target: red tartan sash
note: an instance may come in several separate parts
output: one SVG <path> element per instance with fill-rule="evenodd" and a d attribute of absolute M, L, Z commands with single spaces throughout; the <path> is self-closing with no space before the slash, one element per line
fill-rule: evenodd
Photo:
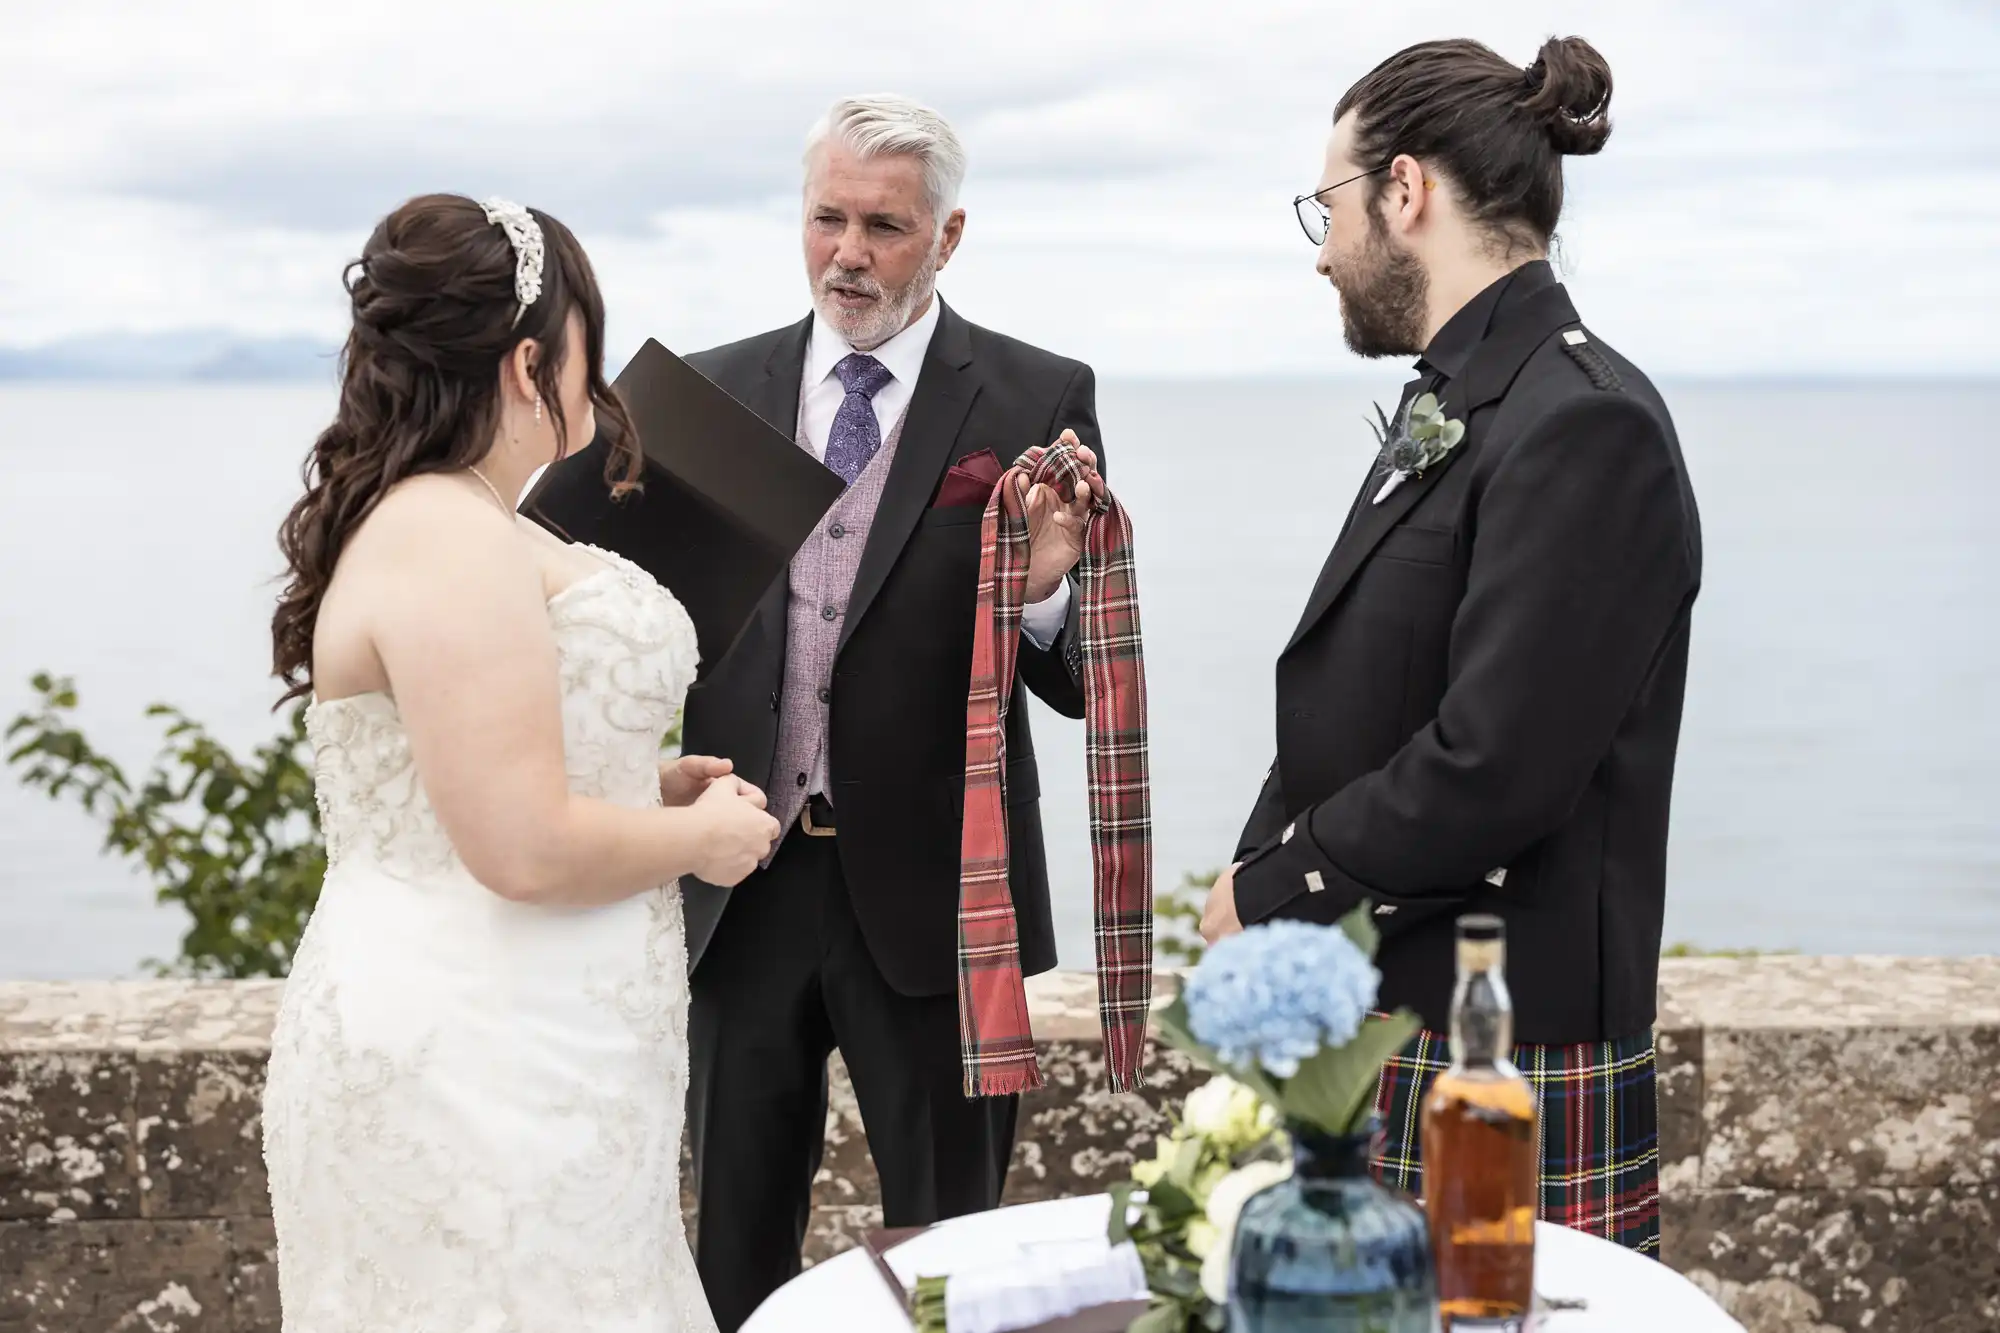
<path fill-rule="evenodd" d="M 985 510 L 972 666 L 967 707 L 967 749 L 959 921 L 959 1008 L 966 1096 L 1011 1095 L 1042 1086 L 1029 1019 L 1008 873 L 1005 725 L 1014 680 L 1029 558 L 1027 519 L 1002 503 L 1021 475 L 1071 496 L 1084 468 L 1065 440 L 1047 449 L 1032 470 L 1020 463 L 1003 476 Z M 1141 1067 L 1152 982 L 1152 878 L 1145 686 L 1129 517 L 1113 497 L 1102 495 L 1096 501 L 1078 571 L 1099 1005 L 1110 1086 L 1118 1092 L 1134 1087 Z"/>

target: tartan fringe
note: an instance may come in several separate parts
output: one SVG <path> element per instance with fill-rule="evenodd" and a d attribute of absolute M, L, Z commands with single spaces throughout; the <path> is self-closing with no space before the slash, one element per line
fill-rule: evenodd
<path fill-rule="evenodd" d="M 978 1068 L 967 1067 L 964 1088 L 965 1097 L 969 1100 L 977 1098 L 1016 1095 L 1041 1089 L 1046 1083 L 1036 1058 L 1031 1054 L 1024 1059 L 1010 1060 L 996 1068 L 989 1064 Z"/>
<path fill-rule="evenodd" d="M 1145 1051 L 1143 1038 L 1129 1056 L 1116 1052 L 1107 1039 L 1105 1069 L 1108 1089 L 1113 1092 L 1137 1091 L 1142 1085 L 1149 1066 Z"/>

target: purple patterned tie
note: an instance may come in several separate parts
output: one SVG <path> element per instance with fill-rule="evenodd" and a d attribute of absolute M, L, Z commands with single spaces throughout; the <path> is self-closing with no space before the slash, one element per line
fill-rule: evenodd
<path fill-rule="evenodd" d="M 873 357 L 853 352 L 836 364 L 834 371 L 847 393 L 832 423 L 825 450 L 824 464 L 852 486 L 881 446 L 880 428 L 872 402 L 873 396 L 894 377 L 885 366 Z"/>

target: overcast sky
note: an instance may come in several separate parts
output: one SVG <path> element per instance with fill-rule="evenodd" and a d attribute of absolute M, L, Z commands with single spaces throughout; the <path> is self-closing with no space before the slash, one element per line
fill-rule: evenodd
<path fill-rule="evenodd" d="M 339 339 L 345 315 L 337 276 L 380 214 L 422 189 L 503 194 L 562 216 L 583 238 L 607 291 L 614 354 L 649 335 L 686 351 L 797 319 L 807 301 L 797 238 L 798 153 L 807 125 L 839 93 L 895 90 L 930 101 L 955 122 L 970 151 L 967 239 L 940 285 L 967 316 L 1122 374 L 1349 373 L 1335 304 L 1288 204 L 1315 183 L 1332 104 L 1375 61 L 1416 39 L 1472 35 L 1522 63 L 1552 31 L 1586 36 L 1614 68 L 1613 136 L 1601 157 L 1570 160 L 1564 274 L 1590 324 L 1656 373 L 2000 373 L 2000 5 L 1990 0 L 1673 0 L 1666 2 L 1287 0 L 840 4 L 610 0 L 177 1 L 173 4 L 0 1 L 0 344 L 29 345 L 82 334 L 203 328 Z"/>

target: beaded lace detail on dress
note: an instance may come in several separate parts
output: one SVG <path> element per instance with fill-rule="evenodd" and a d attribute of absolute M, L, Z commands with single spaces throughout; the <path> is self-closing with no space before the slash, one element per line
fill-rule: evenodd
<path fill-rule="evenodd" d="M 680 892 L 673 883 L 601 909 L 554 909 L 508 902 L 472 880 L 426 799 L 394 701 L 372 694 L 312 704 L 307 715 L 329 862 L 326 883 L 290 974 L 273 1039 L 263 1117 L 285 1333 L 433 1330 L 437 1333 L 715 1333 L 681 1223 L 679 1165 L 687 1081 L 687 959 Z M 559 654 L 566 764 L 572 791 L 627 805 L 657 805 L 660 743 L 696 673 L 696 634 L 682 606 L 635 566 L 600 551 L 608 566 L 567 589 L 549 604 Z"/>

